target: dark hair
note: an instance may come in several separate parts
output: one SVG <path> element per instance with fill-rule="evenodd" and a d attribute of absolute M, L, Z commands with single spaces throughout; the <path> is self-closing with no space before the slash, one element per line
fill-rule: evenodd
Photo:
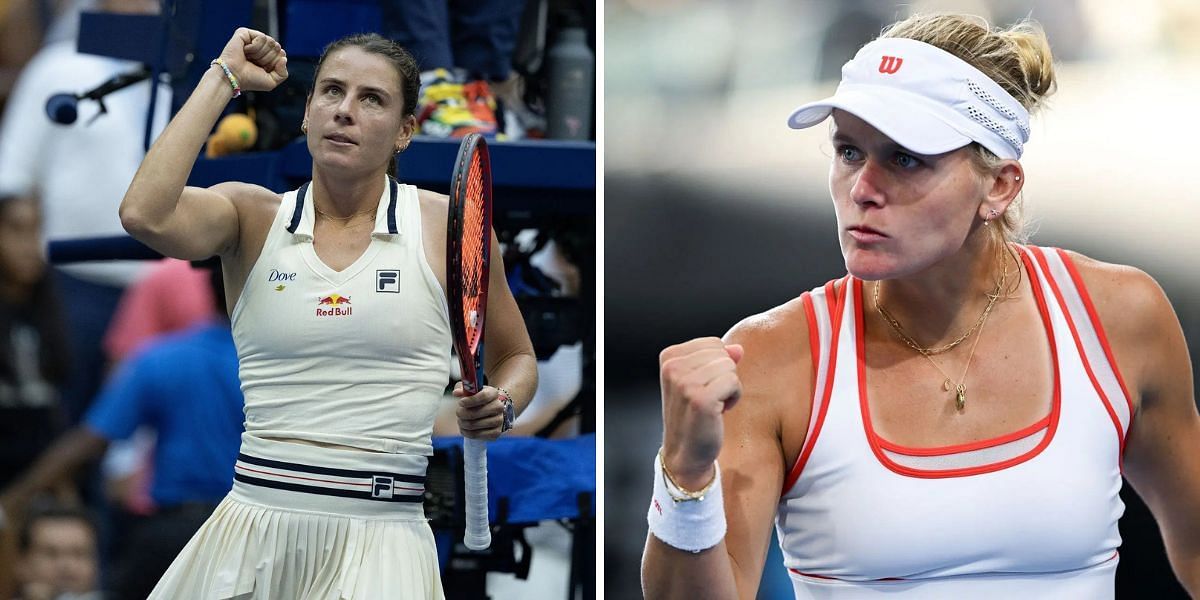
<path fill-rule="evenodd" d="M 374 33 L 350 35 L 336 40 L 325 47 L 317 63 L 313 79 L 314 88 L 309 90 L 309 98 L 311 98 L 322 67 L 325 60 L 329 55 L 339 50 L 350 47 L 356 47 L 366 52 L 379 55 L 390 61 L 396 70 L 400 80 L 403 109 L 403 117 L 415 116 L 416 107 L 420 88 L 420 69 L 412 54 L 395 42 Z M 392 176 L 396 175 L 395 159 L 389 163 L 388 174 Z"/>
<path fill-rule="evenodd" d="M 65 506 L 52 503 L 30 511 L 22 524 L 18 538 L 19 550 L 21 554 L 27 553 L 32 545 L 32 536 L 34 527 L 41 521 L 58 520 L 67 520 L 76 521 L 84 525 L 89 531 L 95 541 L 98 536 L 98 527 L 92 515 L 86 509 Z"/>

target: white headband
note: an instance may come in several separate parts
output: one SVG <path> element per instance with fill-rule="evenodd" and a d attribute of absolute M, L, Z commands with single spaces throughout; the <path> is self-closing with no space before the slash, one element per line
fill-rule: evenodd
<path fill-rule="evenodd" d="M 930 44 L 904 38 L 880 38 L 866 45 L 842 69 L 842 79 L 833 97 L 799 106 L 789 117 L 789 126 L 798 130 L 821 123 L 837 108 L 859 117 L 902 146 L 918 154 L 933 155 L 950 151 L 976 141 L 1002 159 L 1019 159 L 1030 136 L 1029 115 L 1025 108 L 994 81 L 963 60 Z"/>

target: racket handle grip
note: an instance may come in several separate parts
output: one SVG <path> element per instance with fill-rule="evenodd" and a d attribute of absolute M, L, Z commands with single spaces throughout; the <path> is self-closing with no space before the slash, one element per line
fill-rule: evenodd
<path fill-rule="evenodd" d="M 487 463 L 486 442 L 482 440 L 464 438 L 464 454 L 466 527 L 464 543 L 469 550 L 485 550 L 490 546 L 491 538 L 488 511 L 487 478 Z"/>

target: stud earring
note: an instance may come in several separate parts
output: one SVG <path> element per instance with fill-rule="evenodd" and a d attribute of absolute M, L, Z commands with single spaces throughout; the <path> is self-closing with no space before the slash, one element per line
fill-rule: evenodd
<path fill-rule="evenodd" d="M 301 132 L 307 134 L 307 120 L 303 120 L 301 126 Z"/>
<path fill-rule="evenodd" d="M 1014 179 L 1016 181 L 1020 181 L 1021 179 L 1021 177 L 1019 176 L 1015 176 Z"/>

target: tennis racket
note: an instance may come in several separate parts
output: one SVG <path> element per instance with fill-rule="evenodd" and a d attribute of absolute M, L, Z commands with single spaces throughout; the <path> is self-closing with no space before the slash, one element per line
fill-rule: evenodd
<path fill-rule="evenodd" d="M 453 342 L 460 362 L 464 391 L 472 395 L 484 386 L 483 359 L 483 338 L 486 310 L 490 257 L 492 210 L 492 185 L 489 154 L 486 142 L 479 134 L 473 133 L 463 138 L 453 171 L 450 193 L 447 238 L 448 291 Z M 491 540 L 488 514 L 486 441 L 464 438 L 464 453 L 466 512 L 465 545 L 472 550 L 488 549 Z"/>

